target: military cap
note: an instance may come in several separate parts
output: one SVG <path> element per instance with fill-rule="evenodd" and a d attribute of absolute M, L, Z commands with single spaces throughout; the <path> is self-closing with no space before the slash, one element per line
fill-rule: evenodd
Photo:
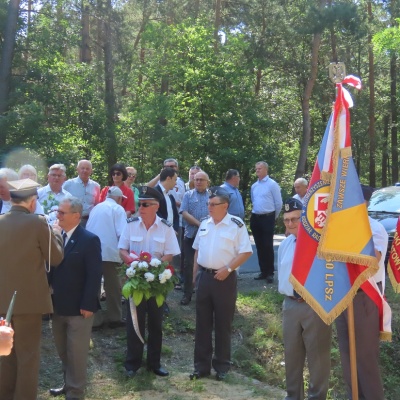
<path fill-rule="evenodd" d="M 33 180 L 28 178 L 26 179 L 17 180 L 13 181 L 9 181 L 7 182 L 8 184 L 11 198 L 26 198 L 30 196 L 37 195 L 37 188 L 42 186 Z"/>
<path fill-rule="evenodd" d="M 139 188 L 139 200 L 147 200 L 151 199 L 155 200 L 159 203 L 164 197 L 162 193 L 161 193 L 157 190 L 151 187 L 147 186 L 142 186 L 140 187 Z"/>
<path fill-rule="evenodd" d="M 224 200 L 226 200 L 229 204 L 230 200 L 230 197 L 229 192 L 225 189 L 219 186 L 214 186 L 208 189 L 209 194 L 209 198 L 219 197 Z"/>
<path fill-rule="evenodd" d="M 110 196 L 116 197 L 120 197 L 127 198 L 123 193 L 121 189 L 119 187 L 115 186 L 110 186 L 107 195 L 107 197 L 112 197 Z"/>
<path fill-rule="evenodd" d="M 302 202 L 300 200 L 293 198 L 290 198 L 286 199 L 283 206 L 285 214 L 286 213 L 294 211 L 302 210 L 303 206 Z"/>

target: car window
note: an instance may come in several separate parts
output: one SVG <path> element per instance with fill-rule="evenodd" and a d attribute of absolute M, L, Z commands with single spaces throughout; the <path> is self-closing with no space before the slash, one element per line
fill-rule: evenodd
<path fill-rule="evenodd" d="M 400 211 L 400 187 L 399 190 L 391 190 L 385 189 L 376 191 L 371 198 L 369 206 L 367 211 L 379 211 L 399 213 Z"/>

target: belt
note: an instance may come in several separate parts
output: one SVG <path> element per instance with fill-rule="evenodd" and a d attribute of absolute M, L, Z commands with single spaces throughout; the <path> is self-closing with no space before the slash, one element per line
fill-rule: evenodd
<path fill-rule="evenodd" d="M 204 272 L 212 274 L 216 274 L 218 271 L 219 270 L 209 268 L 205 268 L 199 265 L 200 269 Z"/>
<path fill-rule="evenodd" d="M 304 299 L 300 297 L 288 296 L 287 297 L 297 302 L 298 303 L 300 303 L 304 302 Z"/>
<path fill-rule="evenodd" d="M 259 213 L 252 213 L 253 216 L 258 217 L 265 217 L 273 215 L 275 215 L 275 211 L 271 212 L 258 214 Z"/>

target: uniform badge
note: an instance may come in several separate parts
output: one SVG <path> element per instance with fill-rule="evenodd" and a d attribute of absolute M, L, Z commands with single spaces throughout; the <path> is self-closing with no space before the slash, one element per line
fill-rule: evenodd
<path fill-rule="evenodd" d="M 234 217 L 231 218 L 231 219 L 234 223 L 238 225 L 239 228 L 241 228 L 244 224 L 238 219 Z"/>
<path fill-rule="evenodd" d="M 127 219 L 127 223 L 130 223 L 135 221 L 139 221 L 139 218 L 137 217 L 131 217 Z"/>

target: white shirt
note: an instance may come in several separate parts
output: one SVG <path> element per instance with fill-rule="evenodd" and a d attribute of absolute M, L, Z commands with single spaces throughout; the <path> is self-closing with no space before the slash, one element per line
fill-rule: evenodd
<path fill-rule="evenodd" d="M 71 229 L 67 232 L 63 231 L 65 234 L 66 232 L 66 237 L 64 243 L 64 248 L 65 248 L 70 239 L 72 235 L 76 229 L 78 225 L 77 225 Z"/>
<path fill-rule="evenodd" d="M 156 219 L 152 226 L 147 231 L 146 227 L 142 221 L 141 217 L 128 219 L 128 222 L 123 231 L 118 244 L 118 248 L 133 251 L 138 255 L 143 251 L 150 253 L 151 255 L 160 259 L 165 255 L 176 255 L 180 254 L 180 250 L 176 235 L 172 227 L 167 225 L 156 215 Z"/>
<path fill-rule="evenodd" d="M 305 196 L 302 197 L 301 198 L 299 194 L 296 194 L 292 197 L 299 200 L 300 201 L 304 204 L 304 198 Z"/>
<path fill-rule="evenodd" d="M 383 292 L 385 287 L 385 268 L 384 263 L 387 250 L 388 242 L 388 235 L 385 229 L 381 223 L 377 221 L 370 217 L 369 216 L 369 220 L 375 249 L 381 253 L 381 258 L 379 262 L 379 269 L 377 273 L 373 277 L 377 283 L 382 282 Z"/>
<path fill-rule="evenodd" d="M 53 224 L 57 218 L 56 212 L 58 208 L 60 201 L 67 197 L 71 197 L 71 194 L 62 187 L 60 192 L 56 194 L 51 189 L 49 184 L 43 187 L 38 190 L 38 200 L 44 209 L 44 213 L 47 217 L 49 223 Z"/>
<path fill-rule="evenodd" d="M 268 175 L 262 179 L 257 181 L 252 185 L 251 190 L 251 199 L 253 206 L 252 213 L 259 214 L 263 214 L 273 212 L 275 212 L 275 218 L 278 217 L 283 205 L 281 193 L 279 185 L 272 179 Z"/>
<path fill-rule="evenodd" d="M 296 244 L 296 238 L 292 233 L 282 241 L 279 247 L 278 252 L 278 291 L 282 294 L 289 296 L 293 296 L 294 294 L 293 287 L 289 280 L 291 274 L 294 255 Z"/>
<path fill-rule="evenodd" d="M 86 227 L 87 230 L 95 234 L 99 237 L 101 242 L 102 256 L 102 261 L 121 262 L 118 249 L 118 241 L 127 223 L 126 220 L 126 213 L 124 209 L 121 205 L 117 204 L 115 200 L 111 198 L 106 198 L 104 202 L 97 204 L 91 211 Z"/>
<path fill-rule="evenodd" d="M 90 179 L 88 181 L 86 185 L 84 183 L 78 175 L 78 177 L 67 180 L 62 187 L 71 194 L 81 200 L 83 207 L 83 216 L 88 216 L 91 211 L 95 205 L 99 203 L 100 193 L 100 185 L 96 182 Z"/>
<path fill-rule="evenodd" d="M 171 200 L 169 196 L 168 192 L 164 187 L 160 181 L 159 184 L 165 199 L 167 208 L 167 221 L 172 224 L 173 224 L 173 212 Z"/>
<path fill-rule="evenodd" d="M 177 206 L 178 210 L 183 199 L 186 189 L 184 181 L 178 176 L 176 183 L 174 187 L 169 193 L 170 194 L 174 196 L 176 203 L 177 201 Z M 179 226 L 182 227 L 183 225 L 182 215 L 180 213 L 179 215 Z"/>
<path fill-rule="evenodd" d="M 198 256 L 197 260 L 198 264 L 205 268 L 215 269 L 217 270 L 226 266 L 239 254 L 243 253 L 252 252 L 251 242 L 245 225 L 241 219 L 228 213 L 218 224 L 215 224 L 213 218 L 211 217 L 201 222 L 197 235 L 193 244 L 193 248 L 198 251 Z M 241 227 L 231 219 L 235 218 L 242 225 Z"/>
<path fill-rule="evenodd" d="M 11 209 L 12 206 L 11 201 L 7 201 L 3 200 L 3 204 L 1 209 L 0 212 L 3 214 L 7 212 Z M 36 208 L 34 214 L 38 214 L 43 215 L 44 213 L 44 212 L 43 208 L 39 202 L 38 200 L 36 203 Z"/>

